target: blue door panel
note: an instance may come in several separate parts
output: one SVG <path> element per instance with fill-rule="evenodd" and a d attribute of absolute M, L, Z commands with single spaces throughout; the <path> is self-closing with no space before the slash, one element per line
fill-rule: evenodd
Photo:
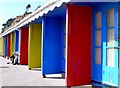
<path fill-rule="evenodd" d="M 96 19 L 95 20 L 96 16 L 96 13 L 101 12 L 101 16 L 102 14 L 102 8 L 100 8 L 101 6 L 101 4 L 100 4 L 96 6 L 91 7 L 93 8 L 93 27 L 92 31 L 93 29 L 92 38 L 92 42 L 93 40 L 92 44 L 92 48 L 93 46 L 92 51 L 92 74 L 91 72 L 92 76 L 92 79 L 93 81 L 102 82 L 102 44 L 101 42 L 101 46 L 96 46 L 95 44 L 96 40 L 95 42 L 96 39 L 95 38 L 96 34 L 95 34 L 98 29 L 99 31 L 100 29 L 102 34 L 102 28 L 101 26 L 101 28 L 97 29 L 96 26 L 96 21 L 95 23 Z M 95 49 L 96 49 L 99 48 L 101 49 L 101 64 L 96 64 L 95 61 L 95 52 L 96 54 Z M 102 39 L 102 37 L 100 38 Z M 102 40 L 100 41 L 102 42 Z M 102 18 L 101 17 L 101 19 L 102 19 Z M 101 25 L 102 26 L 102 23 Z"/>
<path fill-rule="evenodd" d="M 7 53 L 8 49 L 7 51 L 8 47 L 8 43 L 7 34 L 5 37 L 5 56 L 7 56 L 8 52 Z"/>
<path fill-rule="evenodd" d="M 61 49 L 61 26 L 62 24 L 61 19 L 56 18 L 52 18 L 46 17 L 44 18 L 43 19 L 43 55 L 42 60 L 43 60 L 42 64 L 43 62 L 42 68 L 43 66 L 42 73 L 43 74 L 52 74 L 61 73 L 61 64 L 62 66 L 61 62 L 62 64 Z"/>
<path fill-rule="evenodd" d="M 19 31 L 15 31 L 15 51 L 19 51 Z"/>

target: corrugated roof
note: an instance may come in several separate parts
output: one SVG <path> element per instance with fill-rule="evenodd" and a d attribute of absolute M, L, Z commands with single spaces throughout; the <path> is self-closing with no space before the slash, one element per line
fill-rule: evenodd
<path fill-rule="evenodd" d="M 54 0 L 52 1 L 47 3 L 42 6 L 36 10 L 34 11 L 29 15 L 23 19 L 15 25 L 9 28 L 3 33 L 0 35 L 0 39 L 3 35 L 4 36 L 10 33 L 15 30 L 16 30 L 21 27 L 25 25 L 31 23 L 29 22 L 33 21 L 38 18 L 43 16 L 43 15 L 48 13 L 49 11 L 53 11 L 55 7 L 59 7 L 64 3 L 62 2 L 66 2 L 66 3 L 70 1 L 71 0 Z"/>

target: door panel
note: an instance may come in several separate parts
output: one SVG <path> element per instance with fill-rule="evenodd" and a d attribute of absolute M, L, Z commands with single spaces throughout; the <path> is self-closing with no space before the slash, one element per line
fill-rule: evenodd
<path fill-rule="evenodd" d="M 19 31 L 15 31 L 15 51 L 19 51 Z"/>
<path fill-rule="evenodd" d="M 4 39 L 5 43 L 4 48 L 4 56 L 7 56 L 7 36 L 5 36 Z"/>
<path fill-rule="evenodd" d="M 68 37 L 67 52 L 67 71 L 66 75 L 67 79 L 66 78 L 67 84 L 67 86 L 78 86 L 86 84 L 91 84 L 91 36 L 92 20 L 92 12 L 91 7 L 87 6 L 81 6 L 71 5 L 67 5 L 67 15 L 68 23 L 67 21 L 68 30 L 67 28 L 68 32 L 67 37 Z"/>
<path fill-rule="evenodd" d="M 119 58 L 119 66 L 118 69 L 119 67 L 118 75 L 118 79 L 119 77 L 118 82 L 120 87 L 120 49 L 118 50 L 119 54 L 118 56 Z M 119 25 L 118 34 L 118 45 L 120 48 L 120 27 Z M 119 9 L 120 9 L 120 8 L 119 7 Z M 120 15 L 120 12 L 119 13 Z M 120 17 L 120 16 L 119 15 L 119 17 Z"/>
<path fill-rule="evenodd" d="M 104 13 L 104 17 L 105 19 L 104 21 L 106 22 L 105 29 L 103 29 L 107 31 L 105 32 L 104 30 L 105 34 L 102 36 L 106 36 L 106 40 L 104 39 L 106 42 L 106 44 L 104 41 L 103 46 L 103 83 L 115 86 L 118 86 L 118 48 L 115 47 L 118 47 L 117 34 L 118 36 L 118 29 L 117 25 L 118 27 L 117 23 L 118 24 L 116 20 L 118 20 L 117 17 L 117 12 L 118 14 L 117 10 L 118 11 L 117 5 L 116 3 L 116 7 L 110 6 L 112 7 L 108 6 L 110 7 L 106 9 Z"/>
<path fill-rule="evenodd" d="M 28 45 L 29 49 L 28 47 L 29 51 L 28 57 L 29 55 L 28 60 L 29 63 L 28 64 L 29 68 L 41 68 L 41 40 L 42 32 L 41 34 L 42 29 L 42 25 L 40 24 L 30 24 L 29 27 L 29 47 Z"/>
<path fill-rule="evenodd" d="M 42 70 L 42 74 L 54 74 L 61 73 L 62 63 L 62 58 L 61 54 L 62 56 L 61 51 L 62 53 L 61 48 L 61 40 L 60 42 L 61 38 L 61 32 L 62 28 L 61 30 L 62 20 L 60 18 L 48 17 L 44 17 L 43 22 L 43 40 L 42 38 L 43 42 L 43 52 L 42 56 L 43 54 L 42 59 L 43 60 L 42 63 L 43 63 L 42 68 L 43 68 Z"/>
<path fill-rule="evenodd" d="M 118 13 L 118 47 L 120 47 L 120 4 L 119 2 Z M 119 67 L 118 76 L 119 80 L 118 78 L 119 88 L 120 86 L 120 49 L 118 50 L 119 54 L 118 56 L 119 60 Z"/>
<path fill-rule="evenodd" d="M 10 51 L 10 55 L 12 55 L 14 51 L 15 39 L 15 33 L 13 31 L 10 35 L 10 48 L 11 46 Z"/>
<path fill-rule="evenodd" d="M 21 44 L 20 49 L 20 64 L 28 64 L 28 38 L 29 32 L 29 28 L 22 28 L 20 29 L 21 31 L 21 42 L 20 46 Z"/>
<path fill-rule="evenodd" d="M 5 36 L 6 40 L 5 51 L 5 56 L 8 56 L 8 36 L 7 35 Z"/>
<path fill-rule="evenodd" d="M 4 37 L 3 37 L 1 38 L 0 39 L 0 56 L 4 56 Z"/>
<path fill-rule="evenodd" d="M 102 25 L 103 27 L 102 21 L 103 21 L 102 17 L 103 13 L 100 7 L 100 5 L 99 5 L 93 8 L 93 30 L 92 34 L 93 32 L 92 39 L 92 48 L 93 46 L 92 51 L 92 79 L 93 81 L 102 82 L 102 33 L 103 35 L 102 30 Z"/>
<path fill-rule="evenodd" d="M 7 37 L 8 44 L 7 47 L 7 53 L 8 51 L 7 56 L 10 57 L 10 47 L 11 49 L 10 44 L 10 34 L 8 34 Z"/>

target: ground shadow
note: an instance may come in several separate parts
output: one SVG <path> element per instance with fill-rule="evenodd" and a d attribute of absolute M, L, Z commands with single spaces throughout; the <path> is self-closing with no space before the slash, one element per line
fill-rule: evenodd
<path fill-rule="evenodd" d="M 48 79 L 65 79 L 65 77 L 45 77 Z"/>
<path fill-rule="evenodd" d="M 41 68 L 32 68 L 31 71 L 41 71 Z"/>
<path fill-rule="evenodd" d="M 9 66 L 0 66 L 0 68 L 9 68 Z"/>

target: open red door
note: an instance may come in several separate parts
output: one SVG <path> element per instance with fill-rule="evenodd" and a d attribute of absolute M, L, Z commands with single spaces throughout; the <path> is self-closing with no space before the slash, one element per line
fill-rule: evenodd
<path fill-rule="evenodd" d="M 67 8 L 67 20 L 65 21 L 69 21 L 67 23 L 68 28 L 67 39 L 68 43 L 67 44 L 67 71 L 66 76 L 67 86 L 77 86 L 91 84 L 91 45 L 92 41 L 91 43 L 92 23 L 92 11 L 91 7 L 87 6 L 69 5 L 68 3 Z"/>
<path fill-rule="evenodd" d="M 29 28 L 21 28 L 21 37 L 20 50 L 20 64 L 26 65 L 25 64 L 27 65 L 28 63 L 28 40 L 29 32 Z"/>

